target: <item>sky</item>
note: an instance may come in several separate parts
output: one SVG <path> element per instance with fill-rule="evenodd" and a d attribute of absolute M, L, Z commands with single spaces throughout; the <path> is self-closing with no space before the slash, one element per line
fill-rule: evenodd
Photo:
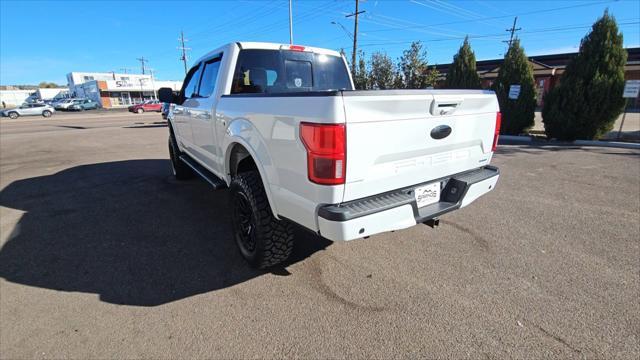
<path fill-rule="evenodd" d="M 43 81 L 66 84 L 66 74 L 72 71 L 103 72 L 141 72 L 141 65 L 137 58 L 149 59 L 147 67 L 154 69 L 156 78 L 163 80 L 182 80 L 185 68 L 179 58 L 179 33 L 184 30 L 189 59 L 194 60 L 224 43 L 238 41 L 262 41 L 289 43 L 288 0 L 222 1 L 16 1 L 0 0 L 0 84 L 37 84 Z M 517 15 L 517 34 L 528 56 L 577 51 L 582 38 L 607 7 L 615 17 L 624 36 L 624 47 L 640 47 L 640 0 L 546 1 L 470 0 L 447 1 L 441 0 L 360 0 L 359 10 L 364 11 L 359 18 L 358 47 L 368 55 L 381 50 L 396 60 L 412 41 L 420 40 L 424 43 L 429 64 L 449 64 L 467 34 L 478 60 L 500 58 L 504 56 L 508 31 Z M 292 0 L 294 44 L 337 49 L 343 48 L 348 55 L 352 49 L 353 17 L 345 17 L 354 11 L 355 0 Z"/>

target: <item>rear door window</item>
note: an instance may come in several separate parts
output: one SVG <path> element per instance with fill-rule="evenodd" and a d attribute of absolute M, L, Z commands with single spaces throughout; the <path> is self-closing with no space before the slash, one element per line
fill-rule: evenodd
<path fill-rule="evenodd" d="M 219 70 L 221 61 L 221 57 L 216 57 L 216 58 L 205 63 L 199 90 L 199 96 L 204 97 L 209 97 L 214 92 Z"/>

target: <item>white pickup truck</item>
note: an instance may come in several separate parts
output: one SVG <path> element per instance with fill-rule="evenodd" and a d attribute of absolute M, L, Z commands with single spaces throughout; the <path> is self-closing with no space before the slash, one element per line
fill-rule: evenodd
<path fill-rule="evenodd" d="M 179 95 L 167 88 L 159 89 L 160 101 L 176 104 L 169 116 L 169 149 L 173 172 L 178 179 L 186 179 L 198 174 L 217 188 L 230 188 L 230 201 L 235 239 L 242 254 L 253 267 L 264 268 L 280 263 L 290 255 L 293 247 L 292 223 L 296 223 L 330 240 L 351 240 L 420 224 L 437 225 L 439 216 L 467 205 L 494 188 L 499 176 L 498 169 L 489 165 L 497 143 L 501 118 L 496 97 L 492 91 L 472 90 L 409 90 L 355 91 L 345 60 L 335 51 L 303 46 L 266 43 L 239 42 L 225 45 L 201 57 L 188 72 Z"/>

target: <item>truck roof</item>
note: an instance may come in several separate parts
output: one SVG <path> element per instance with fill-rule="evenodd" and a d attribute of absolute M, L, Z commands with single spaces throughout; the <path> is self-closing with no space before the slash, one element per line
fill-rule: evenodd
<path fill-rule="evenodd" d="M 228 43 L 217 48 L 207 53 L 199 58 L 194 64 L 196 64 L 201 61 L 207 58 L 216 53 L 224 52 L 227 49 L 235 45 L 239 46 L 242 49 L 257 49 L 274 50 L 287 49 L 291 46 L 301 47 L 304 48 L 304 51 L 310 51 L 314 53 L 321 54 L 336 56 L 340 57 L 342 55 L 340 53 L 334 50 L 295 44 L 294 45 L 277 43 L 259 42 L 236 42 L 232 43 Z"/>
<path fill-rule="evenodd" d="M 291 46 L 295 46 L 304 48 L 304 49 L 315 53 L 329 55 L 337 56 L 341 56 L 339 52 L 333 50 L 297 44 L 290 45 L 290 44 L 271 43 L 263 42 L 238 42 L 238 43 L 242 49 L 263 49 L 278 50 L 283 48 L 287 49 Z"/>

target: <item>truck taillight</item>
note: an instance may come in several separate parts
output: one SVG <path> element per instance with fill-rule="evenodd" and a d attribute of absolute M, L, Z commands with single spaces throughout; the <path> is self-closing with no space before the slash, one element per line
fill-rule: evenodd
<path fill-rule="evenodd" d="M 497 111 L 496 116 L 495 125 L 494 136 L 493 140 L 492 151 L 496 151 L 497 150 L 499 134 L 500 133 L 501 121 L 501 113 Z"/>
<path fill-rule="evenodd" d="M 307 151 L 307 156 L 308 176 L 309 180 L 315 183 L 325 185 L 331 185 L 344 184 L 345 180 L 346 164 L 346 133 L 344 124 L 333 124 L 301 123 L 300 130 L 300 137 Z"/>

